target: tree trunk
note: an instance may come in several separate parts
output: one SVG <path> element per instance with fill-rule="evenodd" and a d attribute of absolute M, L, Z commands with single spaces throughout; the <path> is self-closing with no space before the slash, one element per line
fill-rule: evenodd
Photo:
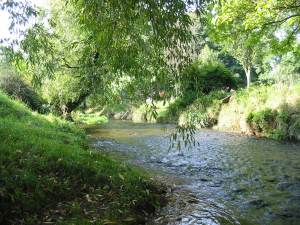
<path fill-rule="evenodd" d="M 90 94 L 91 93 L 85 92 L 87 93 L 82 93 L 76 100 L 68 102 L 64 105 L 61 108 L 61 113 L 63 118 L 70 121 L 73 121 L 73 119 L 71 115 L 72 111 L 76 109 Z"/>
<path fill-rule="evenodd" d="M 250 86 L 251 80 L 251 67 L 247 66 L 249 67 L 246 67 L 244 68 L 246 76 L 247 82 L 247 88 L 251 87 Z"/>

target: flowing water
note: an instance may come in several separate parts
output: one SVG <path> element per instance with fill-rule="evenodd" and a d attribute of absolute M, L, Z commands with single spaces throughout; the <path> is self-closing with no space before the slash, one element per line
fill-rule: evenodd
<path fill-rule="evenodd" d="M 300 225 L 300 144 L 282 143 L 270 140 L 243 136 L 236 134 L 220 132 L 209 130 L 198 130 L 194 136 L 198 144 L 190 149 L 169 149 L 170 143 L 169 135 L 173 128 L 171 125 L 146 124 L 135 124 L 130 122 L 112 121 L 105 126 L 89 128 L 89 133 L 94 140 L 94 145 L 102 151 L 115 152 L 126 156 L 132 162 L 158 172 L 167 183 L 174 183 L 172 194 L 178 198 L 164 208 L 150 224 L 204 224 L 209 225 L 230 224 L 293 225 Z"/>

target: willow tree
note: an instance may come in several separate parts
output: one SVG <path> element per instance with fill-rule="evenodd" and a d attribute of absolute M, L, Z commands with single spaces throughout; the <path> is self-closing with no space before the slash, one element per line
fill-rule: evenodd
<path fill-rule="evenodd" d="M 66 97 L 63 103 L 59 103 L 60 112 L 67 116 L 87 97 L 95 92 L 105 92 L 114 81 L 125 75 L 138 80 L 151 80 L 156 79 L 161 80 L 168 73 L 175 74 L 189 59 L 188 55 L 184 53 L 193 37 L 190 30 L 192 22 L 188 14 L 190 6 L 201 5 L 201 0 L 188 1 L 180 0 L 167 1 L 145 0 L 138 1 L 108 0 L 103 1 L 93 0 L 52 0 L 51 5 L 51 11 L 28 31 L 25 38 L 22 42 L 17 56 L 27 65 L 26 71 L 31 74 L 35 83 L 49 82 L 52 78 L 62 77 L 73 80 L 68 83 L 72 94 Z M 45 17 L 49 22 L 45 23 Z"/>

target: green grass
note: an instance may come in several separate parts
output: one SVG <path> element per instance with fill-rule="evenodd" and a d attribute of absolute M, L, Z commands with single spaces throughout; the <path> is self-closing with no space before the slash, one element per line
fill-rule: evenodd
<path fill-rule="evenodd" d="M 300 83 L 291 85 L 276 84 L 270 85 L 253 85 L 248 89 L 241 89 L 232 94 L 229 103 L 224 103 L 221 101 L 231 93 L 220 91 L 213 91 L 208 94 L 196 94 L 192 92 L 185 96 L 179 97 L 158 111 L 156 122 L 174 122 L 183 126 L 192 125 L 198 128 L 211 127 L 215 127 L 221 130 L 266 137 L 278 140 L 300 140 Z"/>
<path fill-rule="evenodd" d="M 157 115 L 156 122 L 163 123 L 177 123 L 182 126 L 193 125 L 199 128 L 202 127 L 212 127 L 217 121 L 218 114 L 220 110 L 222 99 L 230 94 L 223 91 L 213 91 L 209 94 L 197 93 L 189 92 L 182 96 L 176 98 L 176 99 L 169 102 L 163 107 L 156 106 L 158 110 L 157 111 Z"/>
<path fill-rule="evenodd" d="M 182 96 L 178 97 L 172 102 L 170 103 L 166 109 L 158 114 L 158 121 L 161 122 L 166 122 L 177 123 L 181 114 L 186 110 L 188 106 L 192 104 L 195 99 L 197 94 L 192 92 L 188 92 Z"/>
<path fill-rule="evenodd" d="M 300 140 L 300 84 L 289 85 L 275 84 L 273 85 L 253 85 L 249 90 L 243 89 L 238 91 L 233 97 L 227 105 L 223 105 L 218 117 L 218 128 L 222 130 L 239 132 L 272 138 L 278 140 Z"/>
<path fill-rule="evenodd" d="M 89 125 L 103 124 L 108 122 L 108 118 L 107 117 L 103 115 L 99 115 L 96 113 L 85 113 L 77 112 L 72 115 L 75 122 L 81 123 Z"/>
<path fill-rule="evenodd" d="M 88 148 L 84 132 L 73 125 L 50 115 L 44 116 L 32 112 L 21 103 L 12 100 L 0 92 L 0 136 L 1 140 L 0 153 L 0 224 L 40 224 L 44 222 L 53 222 L 53 224 L 143 224 L 148 214 L 161 204 L 162 190 L 136 168 L 132 168 Z"/>

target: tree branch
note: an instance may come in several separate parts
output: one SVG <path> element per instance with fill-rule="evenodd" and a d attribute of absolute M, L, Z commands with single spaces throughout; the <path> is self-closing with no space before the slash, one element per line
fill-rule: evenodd
<path fill-rule="evenodd" d="M 292 18 L 297 17 L 299 17 L 300 15 L 300 14 L 295 14 L 291 15 L 280 20 L 275 21 L 271 21 L 267 23 L 265 23 L 262 25 L 263 27 L 275 24 L 279 24 L 277 23 L 281 24 Z"/>

